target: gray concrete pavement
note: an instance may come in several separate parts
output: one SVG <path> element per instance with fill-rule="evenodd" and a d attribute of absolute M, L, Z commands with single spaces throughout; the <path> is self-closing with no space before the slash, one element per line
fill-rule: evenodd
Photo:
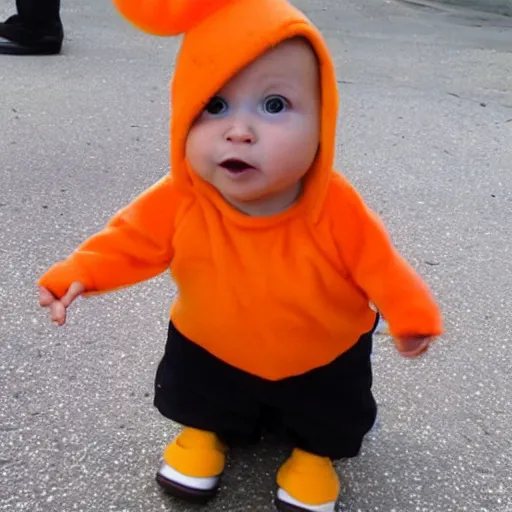
<path fill-rule="evenodd" d="M 474 9 L 481 10 L 488 12 L 492 12 L 503 15 L 512 16 L 512 0 L 436 0 L 442 3 L 451 4 L 453 5 L 466 7 Z"/>
<path fill-rule="evenodd" d="M 386 337 L 376 339 L 375 390 L 381 415 L 359 458 L 338 464 L 343 486 L 340 510 L 352 512 L 512 512 L 511 380 L 512 206 L 512 28 L 503 18 L 479 16 L 418 9 L 391 0 L 297 1 L 322 28 L 336 58 L 342 103 L 338 165 L 383 216 L 398 246 L 432 285 L 445 311 L 447 333 L 424 360 L 401 360 Z M 166 277 L 118 293 L 79 302 L 64 330 L 51 327 L 37 305 L 34 283 L 39 273 L 99 227 L 122 205 L 167 171 L 168 85 L 177 40 L 150 38 L 131 29 L 114 12 L 108 2 L 97 0 L 85 3 L 64 2 L 63 16 L 68 36 L 62 57 L 0 57 L 0 343 L 0 511 L 55 512 L 132 512 L 197 510 L 161 496 L 152 479 L 162 447 L 176 431 L 152 409 L 152 380 L 164 345 L 168 306 L 174 290 Z M 287 449 L 267 441 L 257 450 L 233 453 L 220 497 L 206 509 L 214 511 L 271 511 L 274 473 Z M 10 14 L 11 1 L 0 4 L 0 15 Z"/>

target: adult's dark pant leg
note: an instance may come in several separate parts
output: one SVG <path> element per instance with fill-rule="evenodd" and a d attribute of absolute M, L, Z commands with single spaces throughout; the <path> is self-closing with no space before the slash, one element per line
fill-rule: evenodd
<path fill-rule="evenodd" d="M 16 0 L 16 5 L 18 14 L 22 22 L 25 26 L 39 30 L 50 29 L 56 26 L 61 26 L 60 11 L 60 0 Z"/>
<path fill-rule="evenodd" d="M 64 36 L 63 26 L 60 17 L 60 0 L 16 0 L 17 13 L 0 23 L 0 54 L 23 55 L 50 55 L 60 53 Z"/>

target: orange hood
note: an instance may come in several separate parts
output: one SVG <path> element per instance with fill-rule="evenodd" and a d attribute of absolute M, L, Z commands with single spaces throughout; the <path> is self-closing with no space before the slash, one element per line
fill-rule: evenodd
<path fill-rule="evenodd" d="M 235 74 L 270 48 L 287 39 L 298 36 L 305 37 L 311 44 L 319 59 L 322 93 L 321 136 L 319 154 L 306 179 L 303 198 L 299 202 L 316 218 L 319 213 L 325 197 L 333 168 L 338 98 L 334 67 L 324 39 L 316 27 L 298 10 L 285 0 L 114 0 L 115 5 L 123 16 L 140 29 L 155 35 L 166 36 L 184 34 L 171 87 L 172 116 L 171 121 L 171 164 L 173 179 L 176 184 L 195 187 L 224 209 L 224 201 L 218 192 L 191 171 L 185 160 L 185 143 L 191 124 L 208 102 L 222 87 Z"/>

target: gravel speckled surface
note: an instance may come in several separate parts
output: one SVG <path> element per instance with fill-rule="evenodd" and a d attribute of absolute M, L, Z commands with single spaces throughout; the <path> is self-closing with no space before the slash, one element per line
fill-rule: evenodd
<path fill-rule="evenodd" d="M 343 488 L 339 510 L 346 512 L 512 512 L 511 381 L 512 208 L 512 22 L 480 14 L 476 17 L 416 8 L 390 0 L 307 1 L 297 1 L 323 30 L 336 60 L 342 97 L 338 165 L 386 222 L 396 244 L 433 287 L 445 313 L 447 333 L 426 358 L 414 362 L 399 358 L 387 336 L 377 337 L 375 351 L 375 393 L 380 405 L 380 417 L 359 458 L 338 463 Z M 68 33 L 63 56 L 26 58 L 0 56 L 0 227 L 0 512 L 100 512 L 196 511 L 162 495 L 152 480 L 163 447 L 178 429 L 161 418 L 152 406 L 153 376 L 164 346 L 169 305 L 175 290 L 167 276 L 114 294 L 79 301 L 66 328 L 54 329 L 37 306 L 36 276 L 104 224 L 113 212 L 168 171 L 168 89 L 177 40 L 151 38 L 136 32 L 117 17 L 109 3 L 95 0 L 87 3 L 63 2 L 63 19 Z M 258 449 L 232 453 L 220 495 L 206 510 L 219 511 L 272 511 L 275 472 L 288 449 L 268 439 Z M 0 4 L 0 16 L 8 16 L 13 1 Z"/>

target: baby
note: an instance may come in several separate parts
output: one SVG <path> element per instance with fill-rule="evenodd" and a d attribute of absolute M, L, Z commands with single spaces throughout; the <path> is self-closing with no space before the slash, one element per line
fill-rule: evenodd
<path fill-rule="evenodd" d="M 155 405 L 164 416 L 184 426 L 182 432 L 166 447 L 156 481 L 167 491 L 186 500 L 206 501 L 216 495 L 229 446 L 258 441 L 264 428 L 274 429 L 295 447 L 277 474 L 276 507 L 283 511 L 333 511 L 340 489 L 332 461 L 356 455 L 377 414 L 372 392 L 371 345 L 378 317 L 370 301 L 384 314 L 400 354 L 413 358 L 426 351 L 432 338 L 442 333 L 441 315 L 425 283 L 394 249 L 380 221 L 342 175 L 333 170 L 338 95 L 333 64 L 322 36 L 306 17 L 284 0 L 174 0 L 115 0 L 119 11 L 140 28 L 158 35 L 185 33 L 172 84 L 171 156 L 172 172 L 115 215 L 105 229 L 85 242 L 71 256 L 51 268 L 40 280 L 40 304 L 48 308 L 53 323 L 64 325 L 68 306 L 80 295 L 114 290 L 153 277 L 169 268 L 179 291 L 171 310 L 167 344 L 156 375 Z"/>

